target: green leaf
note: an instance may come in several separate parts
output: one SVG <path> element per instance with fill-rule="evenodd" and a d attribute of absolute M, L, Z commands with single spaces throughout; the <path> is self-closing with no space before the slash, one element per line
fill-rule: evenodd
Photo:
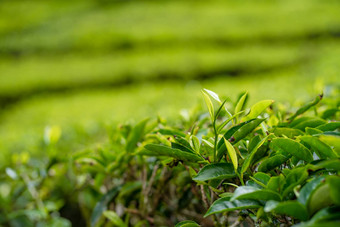
<path fill-rule="evenodd" d="M 220 125 L 217 130 L 218 134 L 225 126 L 226 125 L 232 120 L 237 117 L 245 111 L 240 111 L 242 112 L 239 112 L 231 116 Z"/>
<path fill-rule="evenodd" d="M 203 167 L 199 172 L 193 179 L 193 180 L 198 181 L 204 181 L 216 179 L 226 179 L 236 177 L 235 170 L 234 172 L 233 165 L 230 163 L 216 163 L 214 164 L 209 164 Z"/>
<path fill-rule="evenodd" d="M 266 201 L 270 200 L 281 201 L 281 198 L 279 194 L 271 190 L 265 189 L 260 189 L 256 187 L 248 186 L 241 186 L 236 189 L 232 198 L 231 197 L 231 201 L 238 200 L 262 200 Z"/>
<path fill-rule="evenodd" d="M 219 103 L 221 103 L 221 101 L 219 97 L 216 93 L 212 91 L 207 89 L 203 89 L 205 93 L 206 92 L 208 94 Z"/>
<path fill-rule="evenodd" d="M 228 140 L 224 139 L 227 150 L 233 164 L 235 171 L 236 172 L 237 172 L 238 164 L 238 160 L 236 152 L 234 148 Z"/>
<path fill-rule="evenodd" d="M 299 143 L 291 139 L 283 138 L 276 138 L 274 139 L 273 139 L 270 145 L 272 148 L 274 150 L 283 152 L 284 154 L 288 153 L 294 156 L 300 160 L 303 160 L 307 162 L 308 163 L 314 160 L 312 154 L 306 147 Z"/>
<path fill-rule="evenodd" d="M 338 121 L 336 122 L 331 122 L 321 125 L 320 125 L 317 127 L 316 128 L 324 132 L 337 130 L 338 129 L 340 128 L 340 122 Z"/>
<path fill-rule="evenodd" d="M 300 139 L 307 144 L 317 151 L 321 159 L 331 158 L 337 158 L 338 156 L 332 149 L 331 147 L 321 141 L 316 137 L 310 136 L 301 136 Z"/>
<path fill-rule="evenodd" d="M 253 161 L 253 159 L 256 155 L 259 148 L 265 143 L 268 138 L 268 136 L 266 137 L 260 141 L 258 143 L 253 149 L 250 153 L 245 159 L 242 166 L 241 173 L 242 174 L 247 170 L 252 163 Z"/>
<path fill-rule="evenodd" d="M 336 205 L 340 205 L 340 177 L 338 176 L 329 176 L 326 178 L 326 182 L 328 183 L 330 191 L 329 192 L 332 200 Z"/>
<path fill-rule="evenodd" d="M 294 169 L 293 169 L 288 173 L 286 177 L 285 184 L 284 183 L 283 188 L 282 197 L 284 198 L 291 192 L 292 192 L 294 188 L 298 185 L 302 184 L 308 177 L 308 173 L 307 168 L 303 167 L 298 167 Z"/>
<path fill-rule="evenodd" d="M 182 221 L 176 224 L 175 227 L 198 227 L 201 225 L 199 225 L 195 222 L 194 221 L 186 220 L 187 221 Z"/>
<path fill-rule="evenodd" d="M 332 131 L 336 130 L 340 128 L 340 122 L 330 122 L 325 124 L 324 124 L 317 127 L 317 129 L 323 131 L 323 132 L 328 131 Z"/>
<path fill-rule="evenodd" d="M 305 130 L 306 134 L 310 135 L 314 135 L 321 134 L 324 132 L 320 130 L 315 128 L 306 127 Z"/>
<path fill-rule="evenodd" d="M 326 123 L 326 121 L 320 118 L 313 118 L 308 120 L 307 120 L 300 123 L 294 126 L 293 128 L 298 129 L 304 131 L 307 127 L 314 128 L 315 128 Z"/>
<path fill-rule="evenodd" d="M 239 210 L 248 209 L 257 208 L 261 207 L 261 203 L 255 200 L 239 200 L 229 201 L 229 199 L 228 197 L 224 197 L 215 201 L 208 210 L 204 217 L 206 217 L 212 214 L 225 212 L 228 211 Z"/>
<path fill-rule="evenodd" d="M 321 223 L 322 223 L 326 221 L 339 220 L 340 220 L 340 207 L 327 207 L 319 211 L 311 218 L 309 222 L 305 223 L 304 223 L 305 225 L 306 226 L 310 226 L 306 224 Z M 304 226 L 304 225 L 300 225 L 303 226 Z"/>
<path fill-rule="evenodd" d="M 268 201 L 265 206 L 264 208 L 265 212 L 274 212 L 278 214 L 281 214 L 291 216 L 303 221 L 308 220 L 309 216 L 307 211 L 305 207 L 300 203 L 297 201 L 286 201 L 282 202 L 272 201 Z"/>
<path fill-rule="evenodd" d="M 258 169 L 258 171 L 263 172 L 267 172 L 273 169 L 278 166 L 279 166 L 288 160 L 290 158 L 280 154 L 277 154 L 264 160 L 260 165 Z"/>
<path fill-rule="evenodd" d="M 327 135 L 320 135 L 319 138 L 321 141 L 329 145 L 330 146 L 332 146 L 335 151 L 339 156 L 340 154 L 340 138 L 339 136 Z"/>
<path fill-rule="evenodd" d="M 338 159 L 333 159 L 331 160 L 326 160 L 316 163 L 315 166 L 322 168 L 324 168 L 328 170 L 329 171 L 340 171 L 340 160 Z"/>
<path fill-rule="evenodd" d="M 242 111 L 245 103 L 246 98 L 247 100 L 248 92 L 247 92 L 243 94 L 239 100 L 235 108 L 235 113 L 237 113 L 241 111 L 241 109 Z"/>
<path fill-rule="evenodd" d="M 315 178 L 311 181 L 306 184 L 301 190 L 298 199 L 298 201 L 302 204 L 306 206 L 310 214 L 312 214 L 316 211 L 320 209 L 330 205 L 332 202 L 329 191 L 329 185 L 325 183 L 325 178 L 324 176 L 320 176 Z"/>
<path fill-rule="evenodd" d="M 285 181 L 284 175 L 283 177 L 282 173 L 280 176 L 275 176 L 270 178 L 269 182 L 267 184 L 266 188 L 273 191 L 280 192 L 281 192 L 282 187 L 283 189 L 283 185 Z"/>
<path fill-rule="evenodd" d="M 257 117 L 268 107 L 275 101 L 273 100 L 263 100 L 253 105 L 250 110 L 249 114 L 242 119 L 244 121 L 246 121 Z"/>
<path fill-rule="evenodd" d="M 102 214 L 107 208 L 108 203 L 117 195 L 120 190 L 121 186 L 117 186 L 119 187 L 115 187 L 110 190 L 103 196 L 101 198 L 97 203 L 95 206 L 91 216 L 91 226 L 95 226 L 102 215 Z"/>
<path fill-rule="evenodd" d="M 273 132 L 276 136 L 280 137 L 285 136 L 289 138 L 293 138 L 297 136 L 305 134 L 300 130 L 299 129 L 287 128 L 282 128 L 278 127 L 274 129 Z"/>
<path fill-rule="evenodd" d="M 144 147 L 147 150 L 143 150 L 137 153 L 137 154 L 141 155 L 158 156 L 166 156 L 178 159 L 179 160 L 185 161 L 192 162 L 204 161 L 204 159 L 200 156 L 196 154 L 182 151 L 178 149 L 171 148 L 163 145 L 153 144 L 149 144 Z"/>
<path fill-rule="evenodd" d="M 260 182 L 264 185 L 267 185 L 268 181 L 269 183 L 270 177 L 269 175 L 262 172 L 257 172 L 254 176 L 253 178 Z"/>
<path fill-rule="evenodd" d="M 212 121 L 214 121 L 214 108 L 210 98 L 203 90 L 202 93 L 204 97 L 204 99 L 208 108 L 209 113 Z"/>
<path fill-rule="evenodd" d="M 233 144 L 237 143 L 239 141 L 244 138 L 259 126 L 265 119 L 260 119 L 256 118 L 248 121 L 243 125 L 232 135 L 234 138 Z"/>
<path fill-rule="evenodd" d="M 290 121 L 294 120 L 296 117 L 302 114 L 308 110 L 312 107 L 318 104 L 321 99 L 322 99 L 322 95 L 317 96 L 312 102 L 311 102 L 305 105 L 298 109 L 296 113 L 292 116 L 289 118 L 287 119 Z"/>
<path fill-rule="evenodd" d="M 115 212 L 110 210 L 111 211 L 105 211 L 103 212 L 104 216 L 110 220 L 114 225 L 122 227 L 127 226 L 123 221 Z"/>
<path fill-rule="evenodd" d="M 194 135 L 190 136 L 190 144 L 191 146 L 198 155 L 200 152 L 200 142 L 198 138 Z"/>
<path fill-rule="evenodd" d="M 137 144 L 143 136 L 145 127 L 149 119 L 145 119 L 136 125 L 130 133 L 127 139 L 127 141 L 126 148 L 127 152 L 132 153 L 136 147 L 137 145 Z"/>

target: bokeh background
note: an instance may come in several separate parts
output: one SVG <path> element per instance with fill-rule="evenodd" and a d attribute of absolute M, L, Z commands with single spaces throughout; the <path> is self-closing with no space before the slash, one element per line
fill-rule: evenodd
<path fill-rule="evenodd" d="M 62 133 L 60 149 L 68 152 L 105 140 L 107 128 L 120 122 L 137 121 L 144 118 L 161 116 L 171 120 L 178 118 L 183 109 L 189 110 L 201 104 L 200 89 L 207 88 L 235 101 L 241 92 L 249 91 L 251 103 L 267 98 L 296 105 L 301 102 L 311 99 L 329 85 L 338 86 L 340 76 L 340 0 L 263 0 L 255 1 L 213 0 L 73 0 L 1 0 L 0 5 L 0 150 L 1 166 L 10 158 L 7 154 L 17 152 L 40 153 L 46 127 L 58 127 Z"/>

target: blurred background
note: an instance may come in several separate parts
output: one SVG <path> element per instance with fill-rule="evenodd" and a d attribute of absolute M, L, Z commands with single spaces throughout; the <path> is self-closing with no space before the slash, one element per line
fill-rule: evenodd
<path fill-rule="evenodd" d="M 136 121 L 144 118 L 161 116 L 171 120 L 178 118 L 181 111 L 201 105 L 201 88 L 207 88 L 235 101 L 241 92 L 249 91 L 251 103 L 267 98 L 282 102 L 289 102 L 293 105 L 311 99 L 329 85 L 339 85 L 340 71 L 340 0 L 263 0 L 255 1 L 213 0 L 72 0 L 1 0 L 0 5 L 0 146 L 1 160 L 9 159 L 8 152 L 20 152 L 39 153 L 47 127 L 57 127 L 61 133 L 61 144 L 72 144 L 72 148 L 77 149 L 104 140 L 107 128 L 119 122 Z M 71 148 L 65 145 L 65 152 Z"/>

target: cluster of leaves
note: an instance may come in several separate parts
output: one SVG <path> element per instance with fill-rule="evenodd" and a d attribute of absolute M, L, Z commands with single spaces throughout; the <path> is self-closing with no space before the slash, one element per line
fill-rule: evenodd
<path fill-rule="evenodd" d="M 231 221 L 236 225 L 246 221 L 252 224 L 273 225 L 284 224 L 288 226 L 299 223 L 298 226 L 335 225 L 339 224 L 340 196 L 340 161 L 339 132 L 340 122 L 336 121 L 338 108 L 338 103 L 324 110 L 319 115 L 316 106 L 324 96 L 316 96 L 315 100 L 301 107 L 293 114 L 280 110 L 278 106 L 274 106 L 272 100 L 259 101 L 248 110 L 244 111 L 244 106 L 247 99 L 247 93 L 243 94 L 239 99 L 234 109 L 234 114 L 231 114 L 225 106 L 226 101 L 222 102 L 216 93 L 204 89 L 203 93 L 209 112 L 210 124 L 202 125 L 202 120 L 184 137 L 174 137 L 170 145 L 164 144 L 148 144 L 139 154 L 171 157 L 182 162 L 188 167 L 193 180 L 202 187 L 202 201 L 210 207 L 204 216 L 214 215 L 215 225 L 225 225 Z M 315 110 L 315 116 L 303 116 L 310 108 Z M 231 211 L 239 211 L 237 220 Z M 218 108 L 214 108 L 213 101 L 219 104 Z M 183 226 L 188 226 L 189 222 L 183 222 Z"/>
<path fill-rule="evenodd" d="M 135 125 L 125 124 L 109 130 L 109 142 L 97 147 L 61 156 L 57 145 L 61 131 L 56 127 L 48 128 L 45 133 L 45 150 L 48 156 L 45 160 L 34 159 L 27 154 L 13 155 L 12 166 L 8 166 L 0 177 L 0 225 L 11 226 L 127 226 L 172 226 L 219 226 L 248 224 L 253 225 L 287 225 L 312 226 L 334 224 L 340 220 L 340 179 L 339 174 L 340 168 L 339 123 L 339 99 L 325 97 L 321 103 L 322 95 L 303 106 L 294 113 L 288 111 L 285 106 L 275 103 L 271 100 L 260 101 L 247 110 L 246 106 L 248 93 L 242 94 L 235 103 L 228 99 L 222 102 L 217 94 L 208 90 L 203 90 L 203 96 L 207 104 L 209 113 L 202 113 L 196 110 L 192 113 L 184 112 L 181 120 L 175 126 L 169 127 L 166 121 L 160 117 L 155 120 L 144 120 Z"/>

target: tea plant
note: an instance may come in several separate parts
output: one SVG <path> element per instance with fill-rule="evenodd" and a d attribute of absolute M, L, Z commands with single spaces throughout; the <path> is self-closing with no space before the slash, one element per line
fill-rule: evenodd
<path fill-rule="evenodd" d="M 228 224 L 238 225 L 246 222 L 251 225 L 278 225 L 283 224 L 289 226 L 296 224 L 300 226 L 335 225 L 339 224 L 340 187 L 339 132 L 340 122 L 334 120 L 338 115 L 338 101 L 327 107 L 322 107 L 322 112 L 318 112 L 318 105 L 324 96 L 320 95 L 311 102 L 297 109 L 295 113 L 288 112 L 282 107 L 273 105 L 273 100 L 266 100 L 258 102 L 248 110 L 244 109 L 248 94 L 243 94 L 236 104 L 232 115 L 225 106 L 226 100 L 222 102 L 214 92 L 204 89 L 203 93 L 209 112 L 209 123 L 202 119 L 197 121 L 195 126 L 184 136 L 177 134 L 164 144 L 146 144 L 144 150 L 138 153 L 145 155 L 172 157 L 174 162 L 180 162 L 185 165 L 192 178 L 201 189 L 201 201 L 209 208 L 203 217 L 213 216 L 215 226 L 224 226 Z M 178 226 L 197 226 L 189 222 L 183 222 Z M 306 114 L 308 110 L 314 110 L 314 115 Z M 219 105 L 216 109 L 213 102 Z"/>
<path fill-rule="evenodd" d="M 135 124 L 124 124 L 108 129 L 109 142 L 64 156 L 59 155 L 57 145 L 61 131 L 55 126 L 46 131 L 44 149 L 48 157 L 42 160 L 31 157 L 26 153 L 12 156 L 12 162 L 0 176 L 0 225 L 9 226 L 126 226 L 227 226 L 249 225 L 266 226 L 292 225 L 301 226 L 335 226 L 340 220 L 340 199 L 339 120 L 339 101 L 336 95 L 332 97 L 328 94 L 318 96 L 311 102 L 292 112 L 287 107 L 272 100 L 261 101 L 247 109 L 248 93 L 243 93 L 234 104 L 229 98 L 222 101 L 216 93 L 203 89 L 203 97 L 208 107 L 208 113 L 195 109 L 190 113 L 184 113 L 181 119 L 170 125 L 161 117 L 155 120 L 147 119 Z"/>

